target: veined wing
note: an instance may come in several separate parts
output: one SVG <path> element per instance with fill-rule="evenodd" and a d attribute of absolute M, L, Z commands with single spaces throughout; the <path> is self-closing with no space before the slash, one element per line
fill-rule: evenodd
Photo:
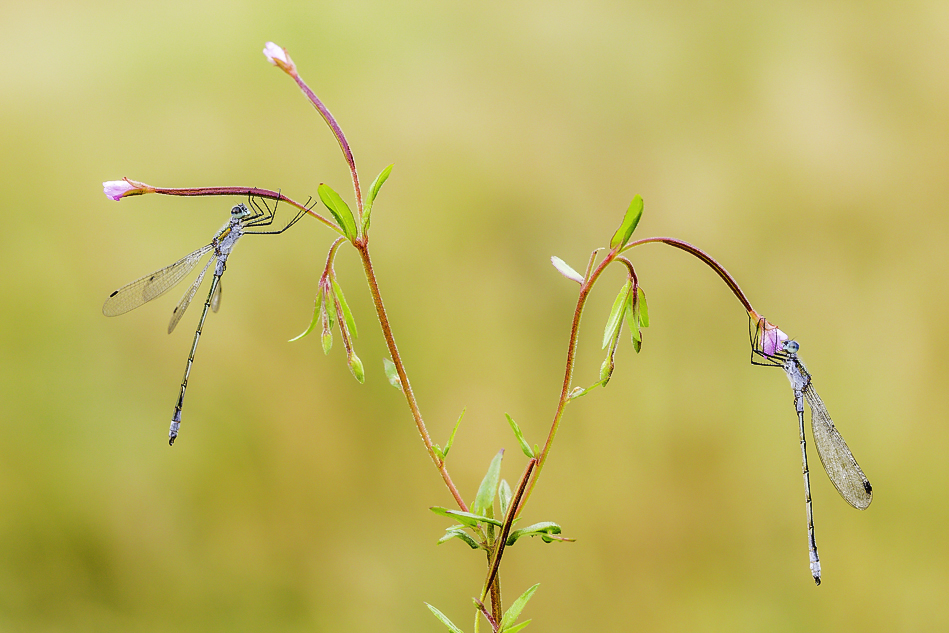
<path fill-rule="evenodd" d="M 113 292 L 103 305 L 103 315 L 108 316 L 116 316 L 134 309 L 158 297 L 176 285 L 195 267 L 202 257 L 213 249 L 213 245 L 208 245 L 193 252 L 174 263 L 128 284 Z"/>
<path fill-rule="evenodd" d="M 846 443 L 835 427 L 822 401 L 810 382 L 802 391 L 811 409 L 812 430 L 820 459 L 829 478 L 843 498 L 855 508 L 863 510 L 870 505 L 872 498 L 872 488 L 867 478 L 857 463 Z"/>
<path fill-rule="evenodd" d="M 182 317 L 197 291 L 202 282 L 206 272 L 215 258 L 211 257 L 205 265 L 189 289 L 182 297 L 179 303 L 175 308 L 168 327 L 168 333 L 171 334 Z"/>

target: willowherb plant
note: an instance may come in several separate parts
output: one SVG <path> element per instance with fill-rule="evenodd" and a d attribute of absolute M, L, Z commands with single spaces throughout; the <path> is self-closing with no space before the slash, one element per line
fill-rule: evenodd
<path fill-rule="evenodd" d="M 494 633 L 515 633 L 531 621 L 517 621 L 538 585 L 531 586 L 503 611 L 499 577 L 504 550 L 526 537 L 538 537 L 546 543 L 569 541 L 558 524 L 548 520 L 515 529 L 546 464 L 568 403 L 608 383 L 614 370 L 614 357 L 625 323 L 635 352 L 642 350 L 642 329 L 650 326 L 646 298 L 632 262 L 624 254 L 636 247 L 657 242 L 685 251 L 710 267 L 732 291 L 748 314 L 753 363 L 784 368 L 794 390 L 803 459 L 811 568 L 815 581 L 820 584 L 820 568 L 814 536 L 804 431 L 803 402 L 806 398 L 812 410 L 812 428 L 823 466 L 841 495 L 854 507 L 865 510 L 872 498 L 872 488 L 827 414 L 797 353 L 800 346 L 754 309 L 734 278 L 710 255 L 689 243 L 670 237 L 653 237 L 631 241 L 644 209 L 642 197 L 635 196 L 607 246 L 593 250 L 583 274 L 556 256 L 550 259 L 557 272 L 580 286 L 571 326 L 562 389 L 544 445 L 530 444 L 513 418 L 506 416 L 516 440 L 528 460 L 514 487 L 501 477 L 503 448 L 493 459 L 473 500 L 466 502 L 451 478 L 446 461 L 465 412 L 460 416 L 444 447 L 433 442 L 422 416 L 392 331 L 370 256 L 371 215 L 376 198 L 392 170 L 391 164 L 380 172 L 364 197 L 352 151 L 336 119 L 300 76 L 286 50 L 271 42 L 262 51 L 269 61 L 289 75 L 332 130 L 349 167 L 355 199 L 355 210 L 329 185 L 320 183 L 316 192 L 331 218 L 314 211 L 315 204 L 297 202 L 278 191 L 249 187 L 163 188 L 128 179 L 104 182 L 104 193 L 113 200 L 149 193 L 182 196 L 247 196 L 251 209 L 241 203 L 233 208 L 231 220 L 214 236 L 211 243 L 180 260 L 111 294 L 102 311 L 111 316 L 137 307 L 175 286 L 209 252 L 212 257 L 174 311 L 169 332 L 190 302 L 211 263 L 216 263 L 211 288 L 194 340 L 169 433 L 170 444 L 176 438 L 188 375 L 208 307 L 216 311 L 220 298 L 220 280 L 229 253 L 241 235 L 249 233 L 280 234 L 306 213 L 338 235 L 330 246 L 317 289 L 311 324 L 295 341 L 319 329 L 324 353 L 333 345 L 333 329 L 338 329 L 352 374 L 360 382 L 364 382 L 364 366 L 355 351 L 356 324 L 333 266 L 340 247 L 348 242 L 361 260 L 379 324 L 391 357 L 382 359 L 387 380 L 402 392 L 427 452 L 453 499 L 457 508 L 431 507 L 432 511 L 453 521 L 438 543 L 457 539 L 486 554 L 487 570 L 475 601 L 474 630 L 478 632 L 483 618 Z M 588 297 L 605 270 L 615 263 L 627 271 L 606 322 L 602 344 L 606 353 L 597 381 L 586 387 L 574 385 L 574 366 L 581 317 Z M 245 229 L 270 225 L 276 213 L 265 200 L 292 205 L 299 212 L 282 230 L 250 231 Z M 428 608 L 452 632 L 462 631 L 445 614 L 429 604 Z"/>

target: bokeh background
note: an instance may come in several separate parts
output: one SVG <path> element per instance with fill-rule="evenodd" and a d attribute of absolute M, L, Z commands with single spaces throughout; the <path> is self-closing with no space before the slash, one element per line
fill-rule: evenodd
<path fill-rule="evenodd" d="M 312 220 L 277 238 L 247 237 L 229 262 L 222 310 L 208 319 L 192 376 L 180 441 L 170 450 L 165 435 L 199 310 L 194 309 L 171 337 L 164 332 L 180 290 L 118 319 L 104 319 L 99 308 L 110 291 L 207 243 L 234 201 L 147 196 L 109 202 L 99 183 L 127 176 L 160 186 L 249 185 L 276 189 L 303 201 L 325 181 L 352 200 L 347 170 L 329 130 L 285 75 L 268 64 L 260 51 L 268 39 L 282 44 L 349 134 L 365 186 L 390 162 L 396 166 L 374 209 L 373 257 L 394 329 L 431 432 L 442 445 L 463 406 L 468 409 L 449 461 L 455 481 L 470 499 L 495 451 L 508 448 L 503 475 L 515 482 L 525 463 L 502 415 L 510 412 L 533 442 L 542 442 L 554 411 L 577 287 L 550 268 L 552 254 L 582 270 L 592 249 L 606 245 L 635 193 L 647 206 L 636 236 L 673 235 L 707 249 L 735 275 L 757 309 L 797 339 L 825 402 L 874 485 L 875 501 L 861 514 L 837 496 L 811 450 L 813 496 L 825 584 L 816 589 L 808 573 L 798 433 L 789 386 L 781 370 L 751 366 L 743 309 L 711 270 L 679 251 L 655 244 L 631 252 L 648 297 L 652 323 L 639 356 L 625 340 L 611 385 L 573 403 L 524 521 L 556 520 L 576 544 L 521 543 L 508 551 L 502 574 L 507 602 L 536 582 L 542 583 L 525 613 L 535 631 L 937 631 L 949 629 L 947 373 L 946 206 L 949 189 L 949 7 L 946 3 L 572 2 L 62 2 L 4 3 L 0 25 L 0 177 L 4 206 L 0 253 L 0 631 L 440 631 L 423 602 L 433 603 L 469 632 L 485 561 L 458 541 L 435 546 L 447 523 L 426 508 L 452 502 L 425 453 L 400 395 L 383 377 L 384 348 L 357 260 L 343 248 L 336 267 L 358 321 L 366 385 L 351 379 L 340 343 L 324 358 L 317 336 L 288 344 L 309 323 L 316 284 L 332 234 Z M 597 379 L 602 328 L 622 272 L 605 276 L 585 312 L 576 384 Z"/>

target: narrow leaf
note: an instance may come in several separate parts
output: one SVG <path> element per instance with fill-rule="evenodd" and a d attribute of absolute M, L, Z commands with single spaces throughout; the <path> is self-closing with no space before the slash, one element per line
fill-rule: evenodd
<path fill-rule="evenodd" d="M 636 195 L 629 206 L 622 222 L 612 238 L 610 244 L 610 249 L 616 249 L 626 245 L 640 220 L 642 215 L 644 206 L 642 196 Z"/>
<path fill-rule="evenodd" d="M 504 631 L 513 625 L 539 585 L 539 583 L 530 588 L 517 598 L 503 615 L 500 625 L 500 630 Z"/>
<path fill-rule="evenodd" d="M 402 387 L 401 381 L 395 364 L 388 358 L 384 357 L 383 360 L 385 374 L 390 384 L 401 391 Z"/>
<path fill-rule="evenodd" d="M 317 324 L 321 320 L 322 308 L 322 289 L 321 287 L 315 298 L 313 317 L 309 326 L 304 332 L 289 340 L 288 342 L 293 342 L 303 338 L 309 334 L 314 330 Z"/>
<path fill-rule="evenodd" d="M 493 459 L 481 483 L 474 502 L 472 508 L 473 513 L 477 515 L 489 515 L 493 508 L 493 503 L 499 481 L 499 476 L 504 449 L 501 449 Z M 497 525 L 501 525 L 499 521 Z"/>
<path fill-rule="evenodd" d="M 649 327 L 649 320 L 645 294 L 641 286 L 638 289 L 638 300 L 640 316 L 640 322 L 643 327 Z"/>
<path fill-rule="evenodd" d="M 527 442 L 517 424 L 509 414 L 505 414 L 508 421 L 521 447 L 523 453 L 529 458 L 533 458 L 534 454 L 530 447 L 529 443 Z"/>
<path fill-rule="evenodd" d="M 456 433 L 460 425 L 465 414 L 466 408 L 464 408 L 459 417 L 455 425 L 448 441 L 445 448 L 444 452 L 444 456 L 447 457 L 447 455 L 452 446 Z"/>
<path fill-rule="evenodd" d="M 468 527 L 478 527 L 479 522 L 500 527 L 503 526 L 502 521 L 486 516 L 475 514 L 471 512 L 465 512 L 458 510 L 452 510 L 440 507 L 431 507 L 430 510 L 437 514 L 451 518 L 464 524 Z"/>
<path fill-rule="evenodd" d="M 358 333 L 354 319 L 349 307 L 346 301 L 342 289 L 334 277 L 332 283 L 334 294 L 342 310 L 347 328 L 354 338 L 358 338 Z"/>
<path fill-rule="evenodd" d="M 461 629 L 452 623 L 443 613 L 433 606 L 425 602 L 426 605 L 435 616 L 438 620 L 445 624 L 452 633 L 464 633 Z"/>
<path fill-rule="evenodd" d="M 620 290 L 614 301 L 604 332 L 602 348 L 606 348 L 610 341 L 616 338 L 617 332 L 621 325 L 626 312 L 631 287 L 631 283 L 627 280 Z"/>
<path fill-rule="evenodd" d="M 386 180 L 392 171 L 393 165 L 389 164 L 376 178 L 371 185 L 365 205 L 363 220 L 363 234 L 367 233 L 370 225 L 370 214 L 375 199 L 382 185 Z"/>
<path fill-rule="evenodd" d="M 357 236 L 356 224 L 351 210 L 345 202 L 332 188 L 325 184 L 318 185 L 318 194 L 321 200 L 330 211 L 346 237 L 351 241 L 355 240 Z"/>
<path fill-rule="evenodd" d="M 502 629 L 502 633 L 516 633 L 520 631 L 526 627 L 526 626 L 532 622 L 532 620 L 527 620 L 523 622 L 516 625 L 512 627 Z"/>

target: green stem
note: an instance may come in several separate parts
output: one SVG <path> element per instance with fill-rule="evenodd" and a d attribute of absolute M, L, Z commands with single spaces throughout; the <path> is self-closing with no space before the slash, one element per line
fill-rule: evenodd
<path fill-rule="evenodd" d="M 396 368 L 409 408 L 425 447 L 460 509 L 465 512 L 469 511 L 460 493 L 454 484 L 447 470 L 444 460 L 439 457 L 435 450 L 433 443 L 425 425 L 415 397 L 410 385 L 407 374 L 396 344 L 382 299 L 365 240 L 360 240 L 354 244 L 362 261 L 379 322 L 392 360 Z"/>

